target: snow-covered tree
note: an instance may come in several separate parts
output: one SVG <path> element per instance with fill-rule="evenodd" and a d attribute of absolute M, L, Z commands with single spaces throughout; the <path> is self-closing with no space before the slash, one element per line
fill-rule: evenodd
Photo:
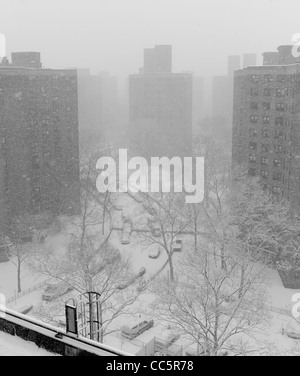
<path fill-rule="evenodd" d="M 249 260 L 247 266 L 245 274 L 245 284 L 242 294 L 240 294 L 240 281 L 241 261 L 244 265 L 246 261 L 239 258 L 237 254 L 226 252 L 222 258 L 219 252 L 217 259 L 215 252 L 209 243 L 202 243 L 201 247 L 196 250 L 192 249 L 181 263 L 179 269 L 178 277 L 172 282 L 162 278 L 156 281 L 152 289 L 157 295 L 157 299 L 154 303 L 154 314 L 176 329 L 179 334 L 188 338 L 197 348 L 197 354 L 216 355 L 227 353 L 231 355 L 241 355 L 253 349 L 248 341 L 256 335 L 261 335 L 263 331 L 262 324 L 268 319 L 264 308 L 266 296 L 263 286 L 264 278 L 264 268 L 257 266 Z M 222 268 L 222 262 L 225 258 L 227 268 Z"/>
<path fill-rule="evenodd" d="M 142 205 L 145 212 L 152 217 L 153 222 L 156 229 L 156 233 L 152 231 L 144 232 L 139 235 L 143 242 L 148 245 L 153 245 L 155 244 L 163 249 L 167 256 L 170 270 L 170 279 L 174 281 L 174 267 L 173 263 L 174 247 L 176 240 L 182 238 L 184 232 L 188 230 L 191 222 L 191 218 L 185 214 L 185 198 L 183 194 L 175 193 L 165 193 L 162 192 L 158 193 L 141 193 L 140 196 L 142 199 Z"/>

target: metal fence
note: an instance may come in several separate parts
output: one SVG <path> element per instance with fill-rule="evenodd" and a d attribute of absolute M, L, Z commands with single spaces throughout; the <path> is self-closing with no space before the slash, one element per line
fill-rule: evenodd
<path fill-rule="evenodd" d="M 32 292 L 36 291 L 42 288 L 46 285 L 49 280 L 44 280 L 46 281 L 40 282 L 40 283 L 33 286 L 19 293 L 15 293 L 14 296 L 6 300 L 6 304 L 11 304 L 9 303 L 15 302 L 19 299 L 31 293 Z"/>

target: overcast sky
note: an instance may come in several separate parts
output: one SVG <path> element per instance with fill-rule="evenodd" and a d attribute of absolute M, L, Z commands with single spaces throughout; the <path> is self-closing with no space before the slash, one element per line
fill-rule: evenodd
<path fill-rule="evenodd" d="M 120 77 L 137 72 L 142 63 L 143 55 L 143 48 L 161 44 L 173 44 L 174 71 L 188 70 L 195 71 L 198 75 L 210 76 L 226 73 L 226 65 L 227 55 L 257 52 L 260 56 L 263 51 L 275 50 L 279 44 L 291 44 L 291 38 L 294 33 L 300 33 L 300 0 L 0 0 L 0 33 L 6 34 L 8 51 L 41 51 L 44 65 L 50 68 L 78 67 L 82 68 L 89 67 L 94 72 L 105 70 Z"/>

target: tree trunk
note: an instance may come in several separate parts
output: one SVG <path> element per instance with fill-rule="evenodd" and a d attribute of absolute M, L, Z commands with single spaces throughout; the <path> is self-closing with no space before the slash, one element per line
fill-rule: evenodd
<path fill-rule="evenodd" d="M 198 245 L 197 235 L 198 231 L 197 223 L 197 219 L 195 219 L 195 229 L 194 227 L 195 232 L 194 239 L 194 243 L 195 251 L 197 251 Z"/>
<path fill-rule="evenodd" d="M 102 233 L 104 236 L 105 232 L 105 225 L 106 213 L 106 209 L 103 210 L 102 223 Z"/>
<path fill-rule="evenodd" d="M 104 338 L 103 325 L 102 327 L 103 321 L 103 316 L 102 307 L 102 303 L 100 303 L 100 327 L 101 325 L 100 332 L 100 337 L 99 342 L 102 343 L 104 342 Z"/>
<path fill-rule="evenodd" d="M 20 293 L 22 291 L 21 286 L 21 262 L 18 258 L 17 274 L 17 279 L 18 289 L 18 293 Z"/>
<path fill-rule="evenodd" d="M 173 256 L 169 255 L 169 259 L 170 273 L 170 281 L 172 281 L 173 283 L 174 279 L 174 270 L 172 257 Z"/>
<path fill-rule="evenodd" d="M 245 280 L 245 268 L 243 264 L 241 272 L 241 277 L 239 291 L 239 299 L 241 299 L 243 295 L 244 286 Z"/>

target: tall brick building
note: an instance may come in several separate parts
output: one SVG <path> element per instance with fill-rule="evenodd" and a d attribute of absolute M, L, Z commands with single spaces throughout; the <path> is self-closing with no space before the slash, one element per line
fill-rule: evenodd
<path fill-rule="evenodd" d="M 72 213 L 78 204 L 79 200 L 79 162 L 78 129 L 77 76 L 76 71 L 20 68 L 0 68 L 0 186 L 1 210 L 9 215 L 28 213 L 36 213 L 49 210 L 55 213 Z"/>
<path fill-rule="evenodd" d="M 300 207 L 300 66 L 291 54 L 291 46 L 280 46 L 278 52 L 264 53 L 264 66 L 251 67 L 235 72 L 234 89 L 233 130 L 233 148 L 232 155 L 234 164 L 244 164 L 248 166 L 250 175 L 260 177 L 264 187 L 275 195 L 281 195 L 292 201 L 295 207 Z"/>
<path fill-rule="evenodd" d="M 140 74 L 131 75 L 129 79 L 129 115 L 130 119 L 129 136 L 130 148 L 133 154 L 147 157 L 164 156 L 189 156 L 192 152 L 193 99 L 193 75 L 185 73 L 170 73 L 171 67 L 170 50 L 169 46 L 161 46 L 161 48 L 156 47 L 155 51 L 160 50 L 159 61 L 156 65 L 152 60 L 150 74 L 147 59 L 145 59 L 146 68 L 142 69 Z M 161 55 L 165 56 L 166 64 L 161 64 Z M 165 50 L 165 54 L 161 53 Z"/>

